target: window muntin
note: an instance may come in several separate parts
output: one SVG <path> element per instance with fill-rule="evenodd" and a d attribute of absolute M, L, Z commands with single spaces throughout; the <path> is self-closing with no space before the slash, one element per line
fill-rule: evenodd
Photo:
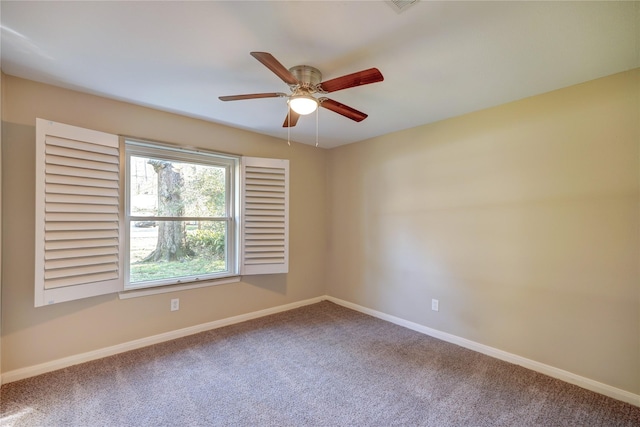
<path fill-rule="evenodd" d="M 125 253 L 125 290 L 225 277 L 237 274 L 237 259 L 236 180 L 237 158 L 206 152 L 181 149 L 173 147 L 127 140 L 126 145 L 126 223 L 128 249 Z"/>

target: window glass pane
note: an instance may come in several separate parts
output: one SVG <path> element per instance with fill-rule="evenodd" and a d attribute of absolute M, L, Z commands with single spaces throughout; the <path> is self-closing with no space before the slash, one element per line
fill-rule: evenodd
<path fill-rule="evenodd" d="M 157 193 L 157 175 L 152 165 L 148 163 L 149 159 L 139 157 L 131 156 L 130 161 L 129 185 L 130 195 L 130 214 L 136 216 L 150 216 L 157 215 L 158 196 Z"/>
<path fill-rule="evenodd" d="M 194 217 L 198 216 L 211 217 L 226 217 L 226 167 L 220 166 L 204 165 L 136 156 L 130 156 L 130 216 L 151 216 Z"/>
<path fill-rule="evenodd" d="M 191 217 L 201 216 L 218 217 L 222 217 L 226 216 L 226 168 L 222 167 L 198 165 L 191 164 L 183 168 L 184 184 L 183 198 L 185 205 L 185 215 Z"/>
<path fill-rule="evenodd" d="M 148 281 L 175 279 L 185 277 L 196 277 L 228 271 L 227 256 L 227 221 L 163 221 L 132 221 L 130 231 L 130 284 Z"/>

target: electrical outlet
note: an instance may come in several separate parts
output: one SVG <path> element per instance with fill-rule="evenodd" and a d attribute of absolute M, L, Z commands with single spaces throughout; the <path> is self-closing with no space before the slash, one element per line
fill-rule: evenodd
<path fill-rule="evenodd" d="M 439 301 L 436 299 L 432 299 L 431 309 L 434 311 L 439 311 Z"/>
<path fill-rule="evenodd" d="M 171 303 L 170 307 L 171 311 L 175 311 L 179 310 L 179 299 L 171 299 Z"/>

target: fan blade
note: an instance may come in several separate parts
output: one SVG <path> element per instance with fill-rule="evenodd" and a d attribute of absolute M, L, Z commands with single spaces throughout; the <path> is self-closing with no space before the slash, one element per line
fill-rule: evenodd
<path fill-rule="evenodd" d="M 285 118 L 285 120 L 283 124 L 283 127 L 295 127 L 300 116 L 299 114 L 294 111 L 290 109 L 289 108 L 289 112 Z"/>
<path fill-rule="evenodd" d="M 325 98 L 321 98 L 320 106 L 344 116 L 357 122 L 361 122 L 363 120 L 368 117 L 368 115 L 331 99 Z"/>
<path fill-rule="evenodd" d="M 222 101 L 230 101 L 241 100 L 252 99 L 265 98 L 284 97 L 288 96 L 284 93 L 260 93 L 256 94 L 247 94 L 241 95 L 225 96 L 221 96 L 218 98 Z"/>
<path fill-rule="evenodd" d="M 365 70 L 340 77 L 320 83 L 320 88 L 324 91 L 328 93 L 353 87 L 379 82 L 384 80 L 383 76 L 377 68 L 372 68 Z"/>
<path fill-rule="evenodd" d="M 299 83 L 295 76 L 286 68 L 274 57 L 270 54 L 266 52 L 251 52 L 250 54 L 268 68 L 282 80 L 289 85 L 295 85 L 299 84 Z"/>

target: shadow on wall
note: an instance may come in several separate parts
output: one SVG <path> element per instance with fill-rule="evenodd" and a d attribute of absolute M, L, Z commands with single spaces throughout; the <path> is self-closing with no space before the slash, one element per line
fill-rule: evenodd
<path fill-rule="evenodd" d="M 243 282 L 253 286 L 274 292 L 282 295 L 286 295 L 287 291 L 287 274 L 272 274 L 268 275 L 244 276 L 242 278 Z"/>

